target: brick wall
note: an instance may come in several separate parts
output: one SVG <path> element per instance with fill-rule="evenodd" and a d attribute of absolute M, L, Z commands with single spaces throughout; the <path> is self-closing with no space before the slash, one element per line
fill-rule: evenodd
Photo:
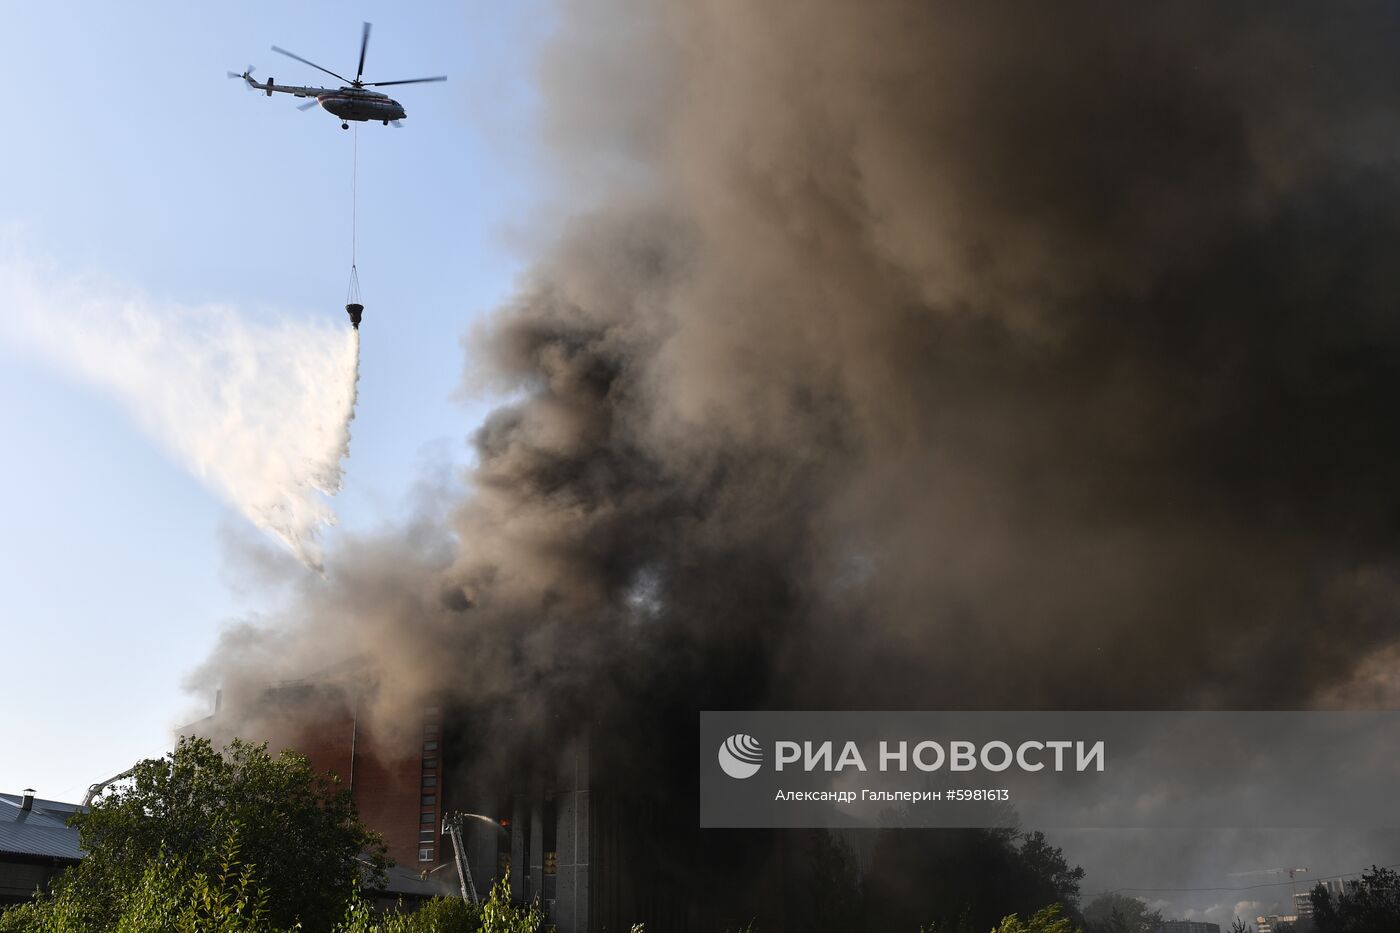
<path fill-rule="evenodd" d="M 365 824 L 383 836 L 390 857 L 400 865 L 416 870 L 434 868 L 451 858 L 450 843 L 445 850 L 439 835 L 443 810 L 441 779 L 442 743 L 440 711 L 432 707 L 402 724 L 402 729 L 380 741 L 354 713 L 354 704 L 338 688 L 299 686 L 270 689 L 261 701 L 267 716 L 253 717 L 251 728 L 280 748 L 291 748 L 308 758 L 316 772 L 333 771 L 350 790 L 358 811 Z"/>

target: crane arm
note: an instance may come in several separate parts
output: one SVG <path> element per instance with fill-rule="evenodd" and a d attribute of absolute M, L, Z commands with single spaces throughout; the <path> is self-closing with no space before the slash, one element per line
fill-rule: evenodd
<path fill-rule="evenodd" d="M 131 768 L 105 780 L 94 784 L 90 786 L 81 804 L 82 808 L 89 808 L 92 802 L 104 789 L 112 784 L 131 776 L 135 769 Z"/>

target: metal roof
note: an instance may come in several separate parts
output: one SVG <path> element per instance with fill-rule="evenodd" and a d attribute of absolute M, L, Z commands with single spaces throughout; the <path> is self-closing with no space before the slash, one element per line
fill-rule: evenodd
<path fill-rule="evenodd" d="M 77 804 L 35 797 L 33 803 L 33 809 L 41 811 L 51 816 L 56 816 L 63 822 L 75 812 L 84 809 L 81 804 Z M 0 805 L 8 803 L 17 808 L 22 807 L 22 795 L 5 793 L 0 793 Z M 8 812 L 0 810 L 0 815 Z"/>
<path fill-rule="evenodd" d="M 30 811 L 22 811 L 22 796 L 11 794 L 0 794 L 0 854 L 24 855 L 55 858 L 76 861 L 85 856 L 78 843 L 79 836 L 77 828 L 66 825 L 67 819 L 81 808 L 77 805 L 54 801 L 35 799 Z"/>

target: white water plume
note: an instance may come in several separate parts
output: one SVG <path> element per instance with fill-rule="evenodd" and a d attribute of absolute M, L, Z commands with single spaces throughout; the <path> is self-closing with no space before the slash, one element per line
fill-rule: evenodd
<path fill-rule="evenodd" d="M 278 537 L 308 568 L 321 571 L 320 531 L 336 521 L 329 499 L 342 487 L 342 460 L 348 456 L 358 379 L 359 335 L 340 314 L 315 320 L 256 319 L 227 304 L 183 305 L 159 301 L 89 280 L 62 276 L 21 256 L 0 254 L 0 303 L 9 319 L 0 338 L 85 380 L 116 397 L 144 430 L 196 476 L 258 526 Z"/>

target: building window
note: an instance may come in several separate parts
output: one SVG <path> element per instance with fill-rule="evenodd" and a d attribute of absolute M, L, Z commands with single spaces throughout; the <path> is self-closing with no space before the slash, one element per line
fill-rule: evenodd
<path fill-rule="evenodd" d="M 434 775 L 425 775 L 422 780 L 424 787 L 435 787 L 437 783 L 437 777 Z"/>
<path fill-rule="evenodd" d="M 422 805 L 425 807 L 436 806 L 436 795 L 424 795 L 422 798 Z"/>
<path fill-rule="evenodd" d="M 422 766 L 424 770 L 429 770 L 437 768 L 437 759 L 434 757 L 424 757 Z"/>
<path fill-rule="evenodd" d="M 434 860 L 433 852 L 433 848 L 420 848 L 418 852 L 418 860 L 421 862 L 430 862 Z"/>
<path fill-rule="evenodd" d="M 420 830 L 420 843 L 434 843 L 436 840 L 436 833 L 432 830 Z"/>
<path fill-rule="evenodd" d="M 438 730 L 437 724 L 432 722 L 424 724 L 424 735 L 429 736 L 436 735 Z"/>
<path fill-rule="evenodd" d="M 433 825 L 436 821 L 436 815 L 432 812 L 425 812 L 421 814 L 421 824 L 426 825 Z"/>
<path fill-rule="evenodd" d="M 435 752 L 438 748 L 438 743 L 436 740 L 424 741 L 423 748 L 423 752 Z"/>

